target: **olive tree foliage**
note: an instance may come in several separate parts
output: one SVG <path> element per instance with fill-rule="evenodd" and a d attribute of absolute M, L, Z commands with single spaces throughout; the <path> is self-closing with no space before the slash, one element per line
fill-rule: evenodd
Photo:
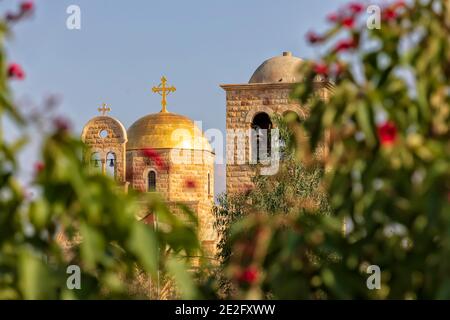
<path fill-rule="evenodd" d="M 182 206 L 191 223 L 187 224 L 170 212 L 158 196 L 131 191 L 127 194 L 121 190 L 112 179 L 88 169 L 81 159 L 84 146 L 70 131 L 64 119 L 56 118 L 49 123 L 44 116 L 50 111 L 46 109 L 30 118 L 25 116 L 20 107 L 15 103 L 10 84 L 14 77 L 8 65 L 5 49 L 6 36 L 10 33 L 10 25 L 1 20 L 0 25 L 0 124 L 7 122 L 20 134 L 17 139 L 5 135 L 4 128 L 0 126 L 0 299 L 74 299 L 139 298 L 149 297 L 150 293 L 140 290 L 140 295 L 130 295 L 130 283 L 136 282 L 136 275 L 140 272 L 145 273 L 144 282 L 151 282 L 154 291 L 158 279 L 170 278 L 181 297 L 194 298 L 200 295 L 187 265 L 187 256 L 198 255 L 200 248 L 196 232 L 196 221 L 192 212 Z M 19 178 L 20 166 L 17 156 L 27 143 L 30 132 L 41 134 L 43 142 L 38 155 L 40 162 L 35 165 L 35 176 L 31 185 L 25 187 Z M 157 216 L 158 224 L 147 225 L 135 218 L 142 209 Z M 68 279 L 78 268 L 81 272 L 80 283 L 68 284 Z M 46 129 L 37 131 L 36 127 Z"/>
<path fill-rule="evenodd" d="M 354 2 L 330 18 L 332 26 L 323 33 L 309 36 L 318 53 L 318 60 L 304 63 L 301 69 L 304 79 L 294 90 L 292 98 L 309 107 L 310 115 L 305 122 L 294 126 L 297 161 L 326 168 L 322 183 L 328 197 L 331 215 L 320 215 L 315 207 L 288 216 L 252 214 L 233 226 L 227 245 L 231 254 L 226 266 L 228 277 L 237 284 L 236 296 L 244 298 L 264 297 L 289 298 L 324 299 L 362 298 L 367 299 L 450 299 L 450 138 L 450 2 L 441 0 L 415 1 L 399 1 L 381 2 L 380 28 L 367 28 L 367 15 Z M 334 85 L 329 99 L 323 100 L 314 93 L 313 81 L 319 75 L 326 78 Z M 325 141 L 330 149 L 325 159 L 314 159 L 311 155 Z M 240 270 L 252 270 L 251 281 L 236 281 L 234 276 Z M 379 268 L 380 287 L 370 286 L 372 272 Z"/>
<path fill-rule="evenodd" d="M 278 172 L 274 175 L 257 175 L 252 179 L 253 184 L 247 188 L 245 192 L 233 194 L 224 193 L 219 196 L 217 203 L 212 210 L 215 216 L 215 227 L 219 234 L 220 238 L 218 245 L 218 258 L 222 266 L 227 266 L 241 250 L 235 252 L 231 242 L 233 226 L 240 223 L 244 218 L 253 215 L 278 217 L 282 219 L 289 219 L 314 209 L 323 214 L 329 214 L 330 210 L 326 195 L 321 186 L 324 170 L 321 165 L 314 166 L 307 168 L 296 159 L 292 146 L 293 142 L 293 133 L 286 121 L 291 120 L 297 124 L 298 118 L 288 113 L 286 118 L 274 115 L 272 119 L 280 133 L 281 145 L 280 152 L 282 158 Z M 233 287 L 226 274 L 222 274 L 220 281 L 222 292 L 225 296 L 233 296 Z M 226 269 L 221 271 L 226 273 Z"/>

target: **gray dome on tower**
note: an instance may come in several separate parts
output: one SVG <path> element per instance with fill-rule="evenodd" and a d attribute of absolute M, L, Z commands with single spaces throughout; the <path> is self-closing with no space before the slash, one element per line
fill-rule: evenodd
<path fill-rule="evenodd" d="M 277 56 L 269 59 L 262 63 L 256 70 L 249 81 L 249 83 L 293 83 L 300 82 L 299 68 L 303 60 L 297 57 L 293 56 L 291 52 L 283 52 L 282 56 Z"/>

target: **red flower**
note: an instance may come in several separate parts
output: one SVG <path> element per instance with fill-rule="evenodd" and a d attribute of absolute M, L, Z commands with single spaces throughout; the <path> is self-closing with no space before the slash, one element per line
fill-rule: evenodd
<path fill-rule="evenodd" d="M 32 11 L 34 9 L 34 5 L 33 1 L 26 1 L 21 3 L 20 8 L 22 13 L 26 13 Z"/>
<path fill-rule="evenodd" d="M 398 17 L 398 13 L 397 10 L 406 6 L 405 2 L 401 0 L 400 0 L 387 7 L 387 8 L 383 10 L 382 16 L 383 20 L 388 21 L 390 21 L 395 19 Z"/>
<path fill-rule="evenodd" d="M 186 179 L 185 182 L 185 187 L 189 189 L 195 189 L 197 186 L 197 184 L 195 180 L 191 179 Z"/>
<path fill-rule="evenodd" d="M 53 119 L 53 124 L 56 130 L 60 132 L 65 132 L 70 130 L 71 126 L 70 122 L 66 119 L 62 117 L 57 117 Z"/>
<path fill-rule="evenodd" d="M 22 80 L 25 78 L 25 74 L 22 68 L 19 64 L 13 63 L 8 66 L 7 74 L 8 72 L 8 77 L 12 79 Z"/>
<path fill-rule="evenodd" d="M 397 133 L 397 129 L 394 123 L 390 121 L 388 121 L 380 125 L 379 125 L 377 129 L 380 142 L 383 145 L 389 145 L 393 143 L 396 139 Z"/>
<path fill-rule="evenodd" d="M 397 18 L 397 14 L 395 10 L 391 8 L 387 8 L 387 9 L 383 11 L 382 17 L 384 21 L 388 21 L 395 20 Z"/>
<path fill-rule="evenodd" d="M 352 17 L 347 17 L 343 19 L 342 20 L 341 22 L 343 26 L 350 29 L 354 27 L 355 23 L 355 19 Z"/>
<path fill-rule="evenodd" d="M 251 266 L 247 268 L 244 271 L 239 274 L 238 279 L 239 282 L 244 283 L 251 284 L 257 281 L 258 279 L 259 273 L 257 268 Z"/>
<path fill-rule="evenodd" d="M 5 17 L 6 20 L 10 22 L 15 22 L 28 15 L 31 14 L 34 9 L 34 5 L 33 1 L 25 1 L 20 4 L 20 11 L 17 13 L 8 12 Z"/>
<path fill-rule="evenodd" d="M 328 21 L 334 23 L 338 22 L 340 18 L 338 14 L 336 13 L 332 13 L 328 15 L 327 18 Z"/>
<path fill-rule="evenodd" d="M 314 65 L 314 69 L 313 69 L 316 74 L 325 75 L 329 74 L 328 73 L 328 66 L 324 63 L 317 63 Z"/>
<path fill-rule="evenodd" d="M 314 32 L 310 31 L 311 32 L 308 32 L 306 36 L 309 42 L 312 44 L 316 43 L 321 42 L 324 40 L 323 37 Z"/>
<path fill-rule="evenodd" d="M 143 155 L 151 159 L 154 159 L 159 158 L 159 154 L 153 149 L 147 148 L 149 149 L 144 149 L 143 151 Z"/>
<path fill-rule="evenodd" d="M 339 52 L 351 49 L 354 49 L 356 46 L 356 44 L 354 40 L 352 39 L 345 39 L 340 41 L 336 44 L 335 51 L 335 52 Z"/>
<path fill-rule="evenodd" d="M 396 1 L 393 5 L 392 3 L 392 8 L 394 9 L 403 8 L 401 7 L 406 7 L 406 4 L 404 0 L 400 0 Z"/>
<path fill-rule="evenodd" d="M 356 2 L 355 2 L 348 4 L 348 8 L 355 14 L 360 13 L 364 10 L 364 5 L 360 3 Z"/>
<path fill-rule="evenodd" d="M 45 168 L 45 164 L 41 162 L 36 162 L 34 165 L 34 169 L 35 173 L 38 173 L 42 172 Z"/>
<path fill-rule="evenodd" d="M 152 160 L 154 162 L 158 169 L 163 170 L 165 169 L 165 165 L 164 162 L 159 153 L 154 150 L 154 149 L 149 148 L 143 150 L 143 155 L 148 158 Z"/>

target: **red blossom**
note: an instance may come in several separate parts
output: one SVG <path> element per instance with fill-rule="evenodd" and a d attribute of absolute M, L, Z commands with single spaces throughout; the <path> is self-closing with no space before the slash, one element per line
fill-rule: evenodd
<path fill-rule="evenodd" d="M 43 171 L 45 168 L 45 164 L 42 162 L 39 161 L 34 164 L 34 169 L 35 173 L 39 173 Z"/>
<path fill-rule="evenodd" d="M 354 28 L 355 24 L 355 19 L 352 17 L 346 17 L 341 20 L 341 24 L 345 27 L 350 29 Z"/>
<path fill-rule="evenodd" d="M 320 42 L 322 42 L 324 40 L 323 37 L 316 33 L 312 31 L 309 31 L 306 36 L 309 42 L 309 43 L 314 44 Z"/>
<path fill-rule="evenodd" d="M 22 13 L 27 13 L 33 10 L 34 9 L 34 5 L 33 1 L 25 1 L 21 3 L 20 8 Z"/>
<path fill-rule="evenodd" d="M 149 148 L 143 150 L 143 155 L 147 157 L 147 158 L 154 159 L 158 158 L 160 157 L 158 153 L 153 149 Z"/>
<path fill-rule="evenodd" d="M 5 19 L 9 22 L 15 22 L 26 16 L 30 14 L 34 11 L 34 2 L 32 1 L 25 1 L 20 4 L 20 7 L 19 12 L 15 13 L 9 12 L 6 14 Z"/>
<path fill-rule="evenodd" d="M 195 180 L 190 178 L 185 180 L 185 187 L 189 189 L 195 189 L 197 186 L 197 184 Z"/>
<path fill-rule="evenodd" d="M 53 119 L 53 124 L 55 128 L 58 132 L 65 132 L 70 130 L 71 126 L 69 120 L 63 117 L 57 117 Z"/>
<path fill-rule="evenodd" d="M 352 28 L 353 27 L 355 16 L 363 11 L 365 7 L 364 4 L 357 2 L 352 2 L 347 6 L 348 10 L 349 11 L 337 13 L 335 12 L 331 13 L 327 16 L 327 20 L 332 23 L 337 23 L 337 22 L 341 23 L 345 26 L 348 26 L 350 23 Z"/>
<path fill-rule="evenodd" d="M 7 71 L 8 75 L 9 78 L 12 79 L 22 80 L 25 78 L 25 74 L 22 68 L 19 64 L 15 63 L 11 63 L 8 67 Z"/>
<path fill-rule="evenodd" d="M 396 2 L 392 4 L 392 8 L 394 9 L 398 9 L 401 8 L 406 7 L 406 2 L 403 0 L 400 0 L 396 1 Z"/>
<path fill-rule="evenodd" d="M 383 10 L 382 14 L 382 18 L 384 21 L 388 21 L 395 20 L 398 16 L 398 14 L 397 10 L 406 6 L 406 4 L 404 1 L 400 0 L 401 1 L 397 1 Z"/>
<path fill-rule="evenodd" d="M 396 11 L 390 8 L 387 8 L 387 9 L 383 11 L 382 18 L 384 21 L 388 21 L 395 20 L 397 17 L 397 15 Z"/>
<path fill-rule="evenodd" d="M 242 283 L 252 284 L 256 282 L 258 279 L 259 273 L 257 268 L 253 266 L 251 266 L 247 268 L 238 275 L 238 281 Z"/>
<path fill-rule="evenodd" d="M 339 14 L 335 13 L 331 13 L 327 16 L 327 20 L 330 22 L 335 23 L 339 21 L 340 19 L 340 18 Z"/>
<path fill-rule="evenodd" d="M 354 49 L 356 46 L 356 42 L 353 40 L 355 39 L 342 39 L 344 40 L 340 40 L 336 45 L 334 50 L 337 52 L 345 51 L 350 49 Z"/>
<path fill-rule="evenodd" d="M 387 121 L 377 127 L 378 136 L 381 144 L 384 145 L 389 145 L 395 142 L 397 135 L 397 129 L 395 125 L 392 121 Z"/>
<path fill-rule="evenodd" d="M 151 148 L 147 148 L 142 151 L 144 156 L 152 160 L 155 164 L 158 169 L 163 170 L 165 169 L 165 165 L 164 161 L 158 152 Z"/>
<path fill-rule="evenodd" d="M 326 64 L 322 62 L 318 63 L 315 63 L 315 64 L 313 69 L 316 74 L 323 75 L 327 75 L 328 73 L 328 68 L 327 64 Z"/>
<path fill-rule="evenodd" d="M 361 13 L 364 9 L 364 5 L 361 3 L 355 2 L 348 4 L 348 8 L 352 11 L 352 13 L 356 14 Z"/>

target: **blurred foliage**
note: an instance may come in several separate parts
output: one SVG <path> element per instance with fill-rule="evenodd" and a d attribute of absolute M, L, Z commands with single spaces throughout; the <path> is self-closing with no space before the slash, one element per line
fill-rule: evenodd
<path fill-rule="evenodd" d="M 296 86 L 292 96 L 309 109 L 309 116 L 303 123 L 287 118 L 288 130 L 278 121 L 287 147 L 279 173 L 272 177 L 255 177 L 255 187 L 240 195 L 222 197 L 216 209 L 216 227 L 221 233 L 220 254 L 223 264 L 220 276 L 212 269 L 201 267 L 207 272 L 196 275 L 188 258 L 200 250 L 194 223 L 187 225 L 171 213 L 159 197 L 143 193 L 124 193 L 107 177 L 88 171 L 80 160 L 83 147 L 60 118 L 54 120 L 54 130 L 44 137 L 41 154 L 42 164 L 37 165 L 32 197 L 17 178 L 19 171 L 17 156 L 26 143 L 26 136 L 7 142 L 0 127 L 0 298 L 17 299 L 59 298 L 70 299 L 101 298 L 130 298 L 130 291 L 157 298 L 171 295 L 171 281 L 177 288 L 177 296 L 186 298 L 217 297 L 218 292 L 232 298 L 341 299 L 353 298 L 374 299 L 450 299 L 450 293 L 450 87 L 450 4 L 445 0 L 411 1 L 406 6 L 400 0 L 381 4 L 381 28 L 369 29 L 366 25 L 367 16 L 354 2 L 333 16 L 330 29 L 309 39 L 317 48 L 318 61 L 303 62 L 304 81 Z M 2 21 L 0 30 L 0 121 L 11 120 L 22 133 L 32 124 L 15 104 L 9 88 L 8 65 L 3 44 L 10 27 Z M 82 290 L 69 290 L 66 285 L 68 265 L 80 265 L 82 272 Z M 378 265 L 381 270 L 381 290 L 368 290 L 368 265 Z M 143 282 L 161 283 L 156 296 L 129 287 L 141 278 Z M 143 208 L 159 217 L 154 225 L 146 225 L 135 218 Z M 16 65 L 14 71 L 18 79 L 25 76 Z M 331 94 L 316 89 L 326 83 Z M 221 293 L 215 279 L 221 278 Z"/>
<path fill-rule="evenodd" d="M 162 200 L 156 195 L 131 191 L 127 194 L 110 178 L 88 169 L 82 161 L 83 144 L 71 134 L 68 122 L 61 118 L 54 118 L 50 124 L 44 119 L 49 110 L 42 110 L 42 117 L 35 113 L 30 121 L 15 104 L 8 84 L 14 75 L 8 72 L 4 43 L 10 26 L 0 21 L 0 125 L 9 120 L 21 135 L 19 139 L 12 141 L 11 136 L 6 139 L 0 126 L 0 299 L 55 299 L 164 298 L 163 291 L 168 292 L 167 284 L 173 283 L 178 297 L 196 298 L 201 296 L 201 290 L 194 285 L 192 268 L 187 268 L 188 256 L 197 256 L 201 249 L 197 237 L 196 220 L 193 214 L 183 206 L 179 207 L 191 218 L 191 223 L 187 224 L 170 212 Z M 35 165 L 35 177 L 32 185 L 26 187 L 18 180 L 19 172 L 18 154 L 27 143 L 27 134 L 34 125 L 43 139 L 40 157 L 41 161 Z M 81 270 L 81 290 L 71 290 L 65 285 L 72 273 L 66 273 L 69 265 L 78 265 Z M 148 225 L 136 218 L 143 209 L 157 217 L 156 224 Z M 20 71 L 20 79 L 25 78 L 20 66 L 14 65 L 14 72 Z"/>
<path fill-rule="evenodd" d="M 236 255 L 230 241 L 233 226 L 241 222 L 243 218 L 253 214 L 257 215 L 280 216 L 280 219 L 290 219 L 290 217 L 297 217 L 299 213 L 303 213 L 315 210 L 321 214 L 330 214 L 330 209 L 326 195 L 320 184 L 324 171 L 320 165 L 307 168 L 297 160 L 293 151 L 290 147 L 293 142 L 293 134 L 283 117 L 274 115 L 272 120 L 280 132 L 280 137 L 283 142 L 281 148 L 282 160 L 277 174 L 268 176 L 258 175 L 253 178 L 253 185 L 248 187 L 246 192 L 234 194 L 220 194 L 217 203 L 213 209 L 215 220 L 215 228 L 221 237 L 218 246 L 218 257 L 223 265 L 227 266 Z M 234 295 L 234 287 L 226 274 L 222 274 L 219 280 L 222 295 L 230 297 Z M 299 119 L 293 118 L 294 124 Z"/>
<path fill-rule="evenodd" d="M 235 298 L 271 298 L 344 299 L 356 298 L 371 299 L 450 299 L 450 46 L 450 2 L 440 0 L 418 1 L 394 1 L 381 3 L 381 28 L 370 29 L 366 25 L 367 14 L 353 3 L 332 16 L 330 29 L 320 35 L 308 37 L 317 48 L 319 61 L 304 62 L 302 69 L 305 81 L 296 86 L 292 96 L 311 110 L 308 119 L 296 127 L 294 144 L 297 157 L 307 168 L 319 165 L 326 168 L 322 185 L 328 194 L 331 215 L 320 215 L 316 209 L 300 210 L 297 215 L 271 215 L 269 207 L 244 219 L 233 227 L 229 243 L 231 255 L 226 267 L 229 277 L 236 285 Z M 370 274 L 367 270 L 368 265 L 378 265 L 381 270 L 381 289 L 369 290 L 366 284 Z M 316 83 L 330 82 L 330 95 L 326 98 Z M 325 157 L 313 157 L 312 153 L 325 145 L 329 150 Z M 242 270 L 250 270 L 252 277 L 241 278 Z M 268 198 L 273 197 L 274 188 L 264 190 Z M 344 236 L 342 230 L 343 220 L 346 227 Z M 301 144 L 307 136 L 307 145 Z"/>

